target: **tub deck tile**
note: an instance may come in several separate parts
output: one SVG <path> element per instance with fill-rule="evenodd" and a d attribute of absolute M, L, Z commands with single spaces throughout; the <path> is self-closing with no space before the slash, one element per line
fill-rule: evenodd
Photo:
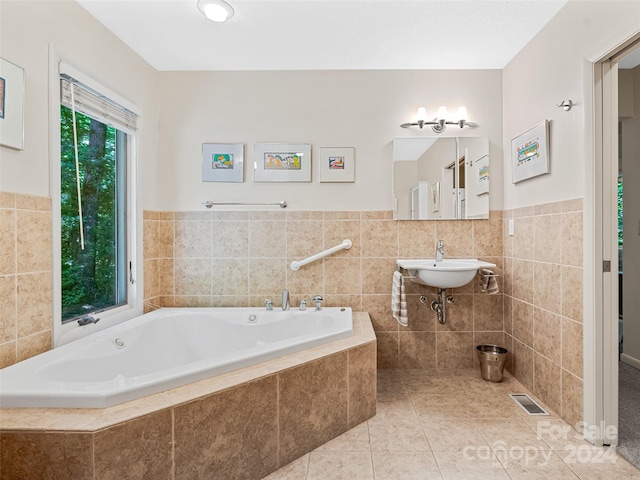
<path fill-rule="evenodd" d="M 95 478 L 102 480 L 117 480 L 128 478 L 160 480 L 164 479 L 169 480 L 173 478 L 172 465 L 172 411 L 168 409 L 150 415 L 146 415 L 97 432 L 94 437 L 94 452 Z"/>
<path fill-rule="evenodd" d="M 279 376 L 279 387 L 280 409 L 279 414 L 280 448 L 279 466 L 285 465 L 297 458 L 343 433 L 348 429 L 348 359 L 345 351 L 282 372 Z"/>
<path fill-rule="evenodd" d="M 60 479 L 89 480 L 93 479 L 92 450 L 93 434 L 87 433 L 11 432 L 1 432 L 0 437 L 0 461 L 3 480 L 39 480 Z"/>
<path fill-rule="evenodd" d="M 262 478 L 277 469 L 277 401 L 277 376 L 269 376 L 232 389 L 211 395 L 175 408 L 175 479 L 216 478 L 251 479 Z"/>

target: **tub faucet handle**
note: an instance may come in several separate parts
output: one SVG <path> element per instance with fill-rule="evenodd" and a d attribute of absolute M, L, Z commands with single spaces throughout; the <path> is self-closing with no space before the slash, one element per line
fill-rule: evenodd
<path fill-rule="evenodd" d="M 315 310 L 318 311 L 322 310 L 321 306 L 323 301 L 323 300 L 322 296 L 318 295 L 313 297 L 313 301 L 316 307 Z"/>
<path fill-rule="evenodd" d="M 307 303 L 306 299 L 304 299 L 300 302 L 299 309 L 301 311 L 306 311 L 307 309 Z"/>
<path fill-rule="evenodd" d="M 273 310 L 273 305 L 272 300 L 268 299 L 265 299 L 264 303 L 265 301 L 266 310 L 269 311 Z"/>

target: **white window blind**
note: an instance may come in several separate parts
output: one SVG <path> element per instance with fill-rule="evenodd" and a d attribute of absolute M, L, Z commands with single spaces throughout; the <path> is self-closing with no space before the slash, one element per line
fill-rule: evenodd
<path fill-rule="evenodd" d="M 60 76 L 61 86 L 61 104 L 76 111 L 130 134 L 135 134 L 137 131 L 138 115 L 134 112 L 101 93 L 83 83 L 77 79 L 66 73 L 61 72 Z"/>

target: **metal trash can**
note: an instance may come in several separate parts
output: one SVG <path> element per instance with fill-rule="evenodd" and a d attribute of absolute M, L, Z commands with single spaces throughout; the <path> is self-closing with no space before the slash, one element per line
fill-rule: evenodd
<path fill-rule="evenodd" d="M 476 347 L 478 358 L 480 363 L 481 375 L 484 380 L 497 383 L 502 381 L 504 367 L 508 351 L 506 348 L 495 345 L 480 345 Z"/>

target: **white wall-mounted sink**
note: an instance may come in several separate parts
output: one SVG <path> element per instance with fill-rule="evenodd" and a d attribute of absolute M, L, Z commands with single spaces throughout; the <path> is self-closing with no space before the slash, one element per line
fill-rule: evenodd
<path fill-rule="evenodd" d="M 439 262 L 434 259 L 398 259 L 397 265 L 408 271 L 410 280 L 416 283 L 433 287 L 442 288 L 454 288 L 461 287 L 471 282 L 479 269 L 484 268 L 490 269 L 496 267 L 495 264 L 474 259 L 445 259 Z"/>

